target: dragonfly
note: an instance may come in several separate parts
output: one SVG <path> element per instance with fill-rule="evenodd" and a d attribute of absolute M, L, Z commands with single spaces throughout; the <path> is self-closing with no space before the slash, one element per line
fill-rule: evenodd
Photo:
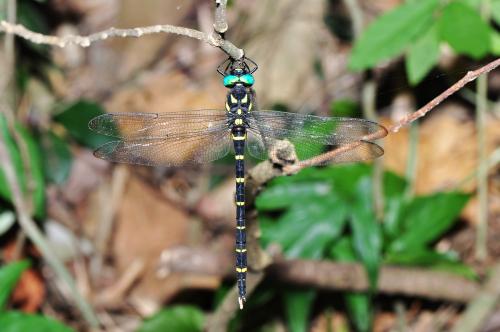
<path fill-rule="evenodd" d="M 387 130 L 382 126 L 374 122 L 359 118 L 325 117 L 270 110 L 259 110 L 256 104 L 256 94 L 253 88 L 255 81 L 253 74 L 258 68 L 257 63 L 245 57 L 239 60 L 228 59 L 216 69 L 223 77 L 223 84 L 228 89 L 224 109 L 187 110 L 182 112 L 152 113 L 109 113 L 95 117 L 89 123 L 89 128 L 98 133 L 115 138 L 98 148 L 94 153 L 96 157 L 115 162 L 161 167 L 179 167 L 211 162 L 224 157 L 233 149 L 235 162 L 235 183 L 236 227 L 235 238 L 236 282 L 238 290 L 238 300 L 241 310 L 246 299 L 247 256 L 245 222 L 245 151 L 256 159 L 268 159 L 269 153 L 278 142 L 287 140 L 294 145 L 301 160 L 311 158 L 323 152 L 354 143 L 354 147 L 319 163 L 320 165 L 371 160 L 384 154 L 383 148 L 365 137 L 378 133 L 376 139 L 387 135 Z"/>

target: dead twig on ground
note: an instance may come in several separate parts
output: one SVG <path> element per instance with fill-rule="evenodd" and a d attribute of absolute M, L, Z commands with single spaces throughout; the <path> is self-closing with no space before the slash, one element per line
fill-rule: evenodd
<path fill-rule="evenodd" d="M 481 328 L 487 321 L 491 313 L 494 311 L 500 300 L 500 264 L 497 264 L 493 269 L 490 277 L 484 285 L 484 286 L 474 297 L 470 303 L 469 303 L 465 312 L 455 324 L 454 332 L 468 332 L 479 331 Z"/>
<path fill-rule="evenodd" d="M 397 295 L 415 296 L 433 300 L 439 300 L 462 303 L 466 303 L 480 294 L 480 286 L 477 282 L 449 273 L 421 268 L 414 268 L 387 266 L 381 266 L 380 277 L 377 286 L 377 291 L 384 294 Z M 361 292 L 368 291 L 370 287 L 363 265 L 356 263 L 341 263 L 330 261 L 302 260 L 284 260 L 280 259 L 273 262 L 266 268 L 265 272 L 269 277 L 286 283 L 336 291 L 357 291 Z M 231 276 L 233 272 L 232 262 L 225 258 L 208 250 L 190 249 L 183 247 L 181 255 L 172 254 L 180 259 L 170 259 L 163 268 L 167 268 L 173 273 L 206 273 L 223 277 Z M 218 267 L 217 269 L 205 269 L 209 266 L 205 261 Z M 185 264 L 186 260 L 199 262 L 199 264 Z M 237 298 L 237 293 L 227 296 Z M 236 306 L 236 300 L 231 302 Z"/>

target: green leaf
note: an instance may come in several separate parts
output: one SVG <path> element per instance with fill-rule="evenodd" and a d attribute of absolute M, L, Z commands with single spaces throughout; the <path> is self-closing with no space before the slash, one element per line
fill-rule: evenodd
<path fill-rule="evenodd" d="M 27 163 L 29 163 L 29 171 L 32 179 L 32 183 L 27 184 L 26 174 L 28 170 L 24 164 L 22 159 L 20 150 L 11 134 L 6 120 L 4 115 L 0 113 L 0 134 L 3 139 L 9 153 L 17 178 L 18 183 L 23 192 L 27 192 L 28 185 L 33 197 L 34 215 L 41 218 L 44 214 L 45 202 L 45 186 L 42 171 L 41 158 L 40 153 L 36 144 L 30 133 L 23 127 L 19 124 L 15 124 L 14 129 L 24 145 L 27 152 Z M 11 191 L 3 170 L 0 169 L 0 196 L 8 201 L 12 200 Z"/>
<path fill-rule="evenodd" d="M 14 141 L 9 131 L 8 125 L 5 117 L 3 113 L 0 116 L 0 133 L 8 151 L 20 185 L 24 187 L 24 179 L 23 166 L 20 154 Z M 12 198 L 11 191 L 3 170 L 0 168 L 0 196 L 10 202 Z"/>
<path fill-rule="evenodd" d="M 9 264 L 0 268 L 0 311 L 4 310 L 10 295 L 15 286 L 23 271 L 27 269 L 30 265 L 28 261 L 20 261 Z M 1 323 L 0 326 L 4 327 Z"/>
<path fill-rule="evenodd" d="M 410 46 L 406 61 L 406 70 L 411 84 L 415 85 L 419 83 L 437 63 L 439 59 L 439 43 L 437 26 L 435 24 L 427 30 L 428 31 L 419 38 Z"/>
<path fill-rule="evenodd" d="M 367 272 L 371 287 L 375 287 L 377 282 L 380 263 L 381 259 L 382 241 L 382 236 L 379 222 L 376 219 L 373 208 L 373 203 L 372 199 L 373 195 L 371 178 L 367 177 L 360 181 L 357 187 L 357 200 L 352 203 L 351 220 L 350 224 L 353 234 L 353 245 L 358 256 L 361 260 Z"/>
<path fill-rule="evenodd" d="M 385 258 L 385 263 L 393 265 L 423 266 L 460 275 L 470 279 L 476 279 L 477 276 L 473 269 L 461 263 L 458 256 L 454 252 L 440 253 L 427 248 L 413 248 L 410 250 L 394 253 L 388 252 Z"/>
<path fill-rule="evenodd" d="M 282 209 L 294 205 L 299 201 L 312 198 L 320 199 L 328 196 L 331 191 L 332 187 L 330 183 L 320 182 L 311 182 L 297 183 L 292 182 L 288 183 L 281 183 L 278 185 L 272 185 L 258 196 L 255 203 L 258 210 L 262 211 Z"/>
<path fill-rule="evenodd" d="M 66 107 L 65 107 L 63 111 L 54 117 L 55 120 L 63 125 L 74 139 L 81 144 L 94 149 L 104 144 L 113 140 L 114 139 L 100 135 L 99 135 L 89 129 L 88 124 L 91 119 L 97 116 L 104 114 L 104 111 L 101 106 L 95 103 L 87 101 L 79 101 Z"/>
<path fill-rule="evenodd" d="M 373 316 L 373 310 L 369 294 L 349 292 L 344 293 L 344 299 L 349 315 L 355 326 L 357 331 L 369 331 L 372 324 Z M 331 250 L 330 257 L 338 261 L 345 262 L 356 262 L 356 256 L 352 244 L 349 238 L 345 237 L 336 243 L 336 244 Z"/>
<path fill-rule="evenodd" d="M 490 5 L 491 7 L 491 13 L 492 17 L 496 24 L 500 25 L 500 0 L 492 0 Z"/>
<path fill-rule="evenodd" d="M 166 331 L 187 332 L 202 332 L 205 318 L 203 312 L 193 306 L 177 306 L 162 310 L 144 321 L 142 325 L 137 332 L 162 332 Z"/>
<path fill-rule="evenodd" d="M 320 143 L 316 144 L 311 144 L 310 140 L 306 138 L 303 139 L 298 137 L 290 140 L 294 145 L 296 153 L 299 159 L 302 160 L 308 159 L 318 155 L 324 152 L 324 144 Z M 316 124 L 309 126 L 305 126 L 303 130 L 307 132 L 307 134 L 312 136 L 316 135 L 327 134 L 331 133 L 335 131 L 335 124 L 332 122 L 325 122 L 321 124 Z"/>
<path fill-rule="evenodd" d="M 302 184 L 305 182 L 313 182 L 313 181 L 325 184 L 331 184 L 332 187 L 338 195 L 349 199 L 356 195 L 355 187 L 359 180 L 364 177 L 372 174 L 372 166 L 358 163 L 360 164 L 343 165 L 339 166 L 333 166 L 321 168 L 307 168 L 295 175 L 287 177 L 279 177 L 273 180 L 268 186 L 270 188 L 284 184 L 289 185 L 291 189 L 294 184 Z M 297 197 L 294 201 L 298 201 Z"/>
<path fill-rule="evenodd" d="M 27 149 L 29 160 L 29 170 L 33 183 L 27 183 L 28 191 L 32 192 L 34 204 L 34 216 L 41 218 L 45 215 L 45 187 L 44 170 L 41 153 L 36 141 L 27 129 L 19 123 L 16 123 L 15 128 L 20 137 L 24 142 Z"/>
<path fill-rule="evenodd" d="M 399 54 L 418 36 L 430 25 L 433 19 L 433 13 L 438 5 L 438 0 L 422 0 L 404 4 L 378 18 L 375 22 L 371 24 L 356 42 L 350 58 L 349 67 L 354 70 L 361 70 L 370 68 L 376 65 L 379 61 L 388 59 Z"/>
<path fill-rule="evenodd" d="M 17 21 L 24 26 L 30 30 L 40 33 L 44 34 L 48 34 L 50 29 L 47 21 L 44 15 L 40 11 L 37 5 L 26 1 L 19 1 L 18 4 L 17 17 Z"/>
<path fill-rule="evenodd" d="M 349 315 L 353 322 L 356 328 L 356 331 L 365 332 L 369 332 L 372 324 L 373 316 L 372 304 L 370 298 L 367 294 L 353 293 L 345 293 L 344 298 Z"/>
<path fill-rule="evenodd" d="M 331 103 L 330 108 L 330 112 L 332 116 L 343 117 L 356 117 L 361 115 L 360 109 L 359 105 L 355 102 L 351 100 L 347 99 L 343 99 L 345 100 L 337 100 Z"/>
<path fill-rule="evenodd" d="M 407 184 L 405 179 L 398 175 L 394 173 L 386 171 L 383 175 L 383 182 L 384 198 L 400 198 L 404 193 L 406 189 Z"/>
<path fill-rule="evenodd" d="M 2 332 L 22 332 L 26 331 L 47 332 L 74 332 L 74 330 L 51 318 L 39 315 L 28 314 L 12 311 L 0 313 L 0 325 L 2 328 Z"/>
<path fill-rule="evenodd" d="M 322 257 L 326 245 L 340 235 L 344 227 L 346 220 L 346 207 L 332 192 L 331 196 L 319 200 L 310 198 L 301 201 L 302 204 L 295 204 L 276 221 L 261 218 L 262 242 L 266 245 L 272 243 L 279 243 L 288 258 L 301 258 L 318 259 Z"/>
<path fill-rule="evenodd" d="M 15 221 L 15 216 L 13 212 L 11 211 L 5 211 L 0 214 L 0 236 L 9 231 L 10 228 L 14 225 Z"/>
<path fill-rule="evenodd" d="M 284 302 L 289 331 L 294 332 L 306 332 L 311 311 L 313 302 L 314 302 L 316 295 L 316 290 L 289 290 L 284 293 Z"/>
<path fill-rule="evenodd" d="M 411 250 L 415 248 L 421 248 L 434 241 L 438 238 L 451 227 L 469 199 L 470 195 L 456 192 L 434 194 L 430 196 L 418 197 L 408 204 L 402 217 L 402 233 L 395 241 L 390 244 L 389 249 L 392 253 L 396 253 Z"/>
<path fill-rule="evenodd" d="M 64 183 L 68 177 L 72 166 L 73 156 L 67 142 L 62 139 L 51 131 L 50 131 L 38 137 L 40 142 L 44 157 L 44 165 L 45 175 L 48 180 L 58 184 Z"/>
<path fill-rule="evenodd" d="M 441 39 L 449 43 L 454 50 L 459 53 L 468 55 L 476 59 L 480 59 L 488 53 L 490 49 L 491 38 L 490 33 L 490 27 L 485 23 L 477 12 L 469 6 L 459 2 L 451 2 L 445 7 L 441 16 L 438 22 L 439 31 Z"/>
<path fill-rule="evenodd" d="M 492 31 L 491 38 L 491 50 L 492 54 L 497 56 L 500 55 L 500 33 L 499 33 L 496 31 Z"/>

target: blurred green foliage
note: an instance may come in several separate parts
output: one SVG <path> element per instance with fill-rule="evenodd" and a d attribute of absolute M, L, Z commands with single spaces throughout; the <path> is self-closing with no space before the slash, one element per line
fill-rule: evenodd
<path fill-rule="evenodd" d="M 203 312 L 195 306 L 185 306 L 179 305 L 177 306 L 173 306 L 158 312 L 151 317 L 146 319 L 138 330 L 137 332 L 162 332 L 166 331 L 187 332 L 202 332 L 205 319 Z"/>
<path fill-rule="evenodd" d="M 2 332 L 22 332 L 26 331 L 49 332 L 72 332 L 74 330 L 62 324 L 51 318 L 45 317 L 43 316 L 13 311 L 6 311 L 6 307 L 8 299 L 22 274 L 30 265 L 28 261 L 19 261 L 7 265 L 0 268 L 0 326 Z"/>
<path fill-rule="evenodd" d="M 48 181 L 58 184 L 64 183 L 68 178 L 73 160 L 73 157 L 68 142 L 57 135 L 52 131 L 49 131 L 39 136 L 39 142 L 43 155 L 44 155 L 43 162 L 45 176 Z"/>
<path fill-rule="evenodd" d="M 274 242 L 280 245 L 287 258 L 329 259 L 360 262 L 364 265 L 372 287 L 376 285 L 380 266 L 385 263 L 428 267 L 443 270 L 470 278 L 476 277 L 472 269 L 462 264 L 454 254 L 436 252 L 432 245 L 452 227 L 469 198 L 469 195 L 457 192 L 445 192 L 405 199 L 406 182 L 392 172 L 386 172 L 383 177 L 384 197 L 384 220 L 379 220 L 375 217 L 373 197 L 373 166 L 358 164 L 344 166 L 302 170 L 298 175 L 278 178 L 272 181 L 256 200 L 262 231 L 262 240 L 264 247 Z M 372 314 L 369 294 L 358 294 L 346 293 L 344 297 L 355 326 L 362 331 L 369 331 Z M 315 298 L 308 290 L 298 293 L 292 290 L 286 292 L 284 305 L 287 312 L 294 312 L 299 305 L 311 306 Z M 289 324 L 293 331 L 304 331 L 309 321 L 307 315 L 297 322 L 300 316 L 294 315 Z"/>
<path fill-rule="evenodd" d="M 83 100 L 81 100 L 63 107 L 63 108 L 54 118 L 55 121 L 63 125 L 66 129 L 71 137 L 84 146 L 94 149 L 112 140 L 111 138 L 93 133 L 88 127 L 88 124 L 91 119 L 100 115 L 105 114 L 105 110 L 97 103 Z"/>
<path fill-rule="evenodd" d="M 382 15 L 373 22 L 355 42 L 349 65 L 352 70 L 362 70 L 372 68 L 380 62 L 404 53 L 406 57 L 406 69 L 410 83 L 414 85 L 418 84 L 437 63 L 439 59 L 439 47 L 441 43 L 447 43 L 458 53 L 477 59 L 481 59 L 488 54 L 500 55 L 500 38 L 498 32 L 480 17 L 479 10 L 480 1 L 476 0 L 443 1 L 433 0 L 419 0 L 417 1 L 408 1 L 393 10 Z M 493 18 L 498 23 L 500 16 L 500 1 L 493 0 L 491 8 Z"/>
<path fill-rule="evenodd" d="M 32 198 L 33 207 L 32 212 L 35 217 L 42 217 L 45 212 L 45 181 L 43 173 L 42 159 L 37 143 L 29 131 L 21 124 L 17 122 L 13 125 L 12 131 L 10 130 L 4 114 L 0 114 L 0 134 L 5 143 L 16 173 L 18 182 L 21 188 L 25 193 L 29 192 Z M 3 168 L 0 172 L 0 197 L 10 201 L 12 197 L 11 191 L 9 186 Z"/>

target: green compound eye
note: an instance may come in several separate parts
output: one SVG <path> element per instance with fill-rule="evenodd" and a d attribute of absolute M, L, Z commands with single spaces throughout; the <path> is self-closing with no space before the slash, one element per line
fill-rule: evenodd
<path fill-rule="evenodd" d="M 228 75 L 224 77 L 223 83 L 225 87 L 232 87 L 237 83 L 239 82 L 239 77 L 234 75 Z"/>
<path fill-rule="evenodd" d="M 239 79 L 245 86 L 251 86 L 253 85 L 255 81 L 254 77 L 250 74 L 244 74 L 246 75 L 242 75 Z"/>

